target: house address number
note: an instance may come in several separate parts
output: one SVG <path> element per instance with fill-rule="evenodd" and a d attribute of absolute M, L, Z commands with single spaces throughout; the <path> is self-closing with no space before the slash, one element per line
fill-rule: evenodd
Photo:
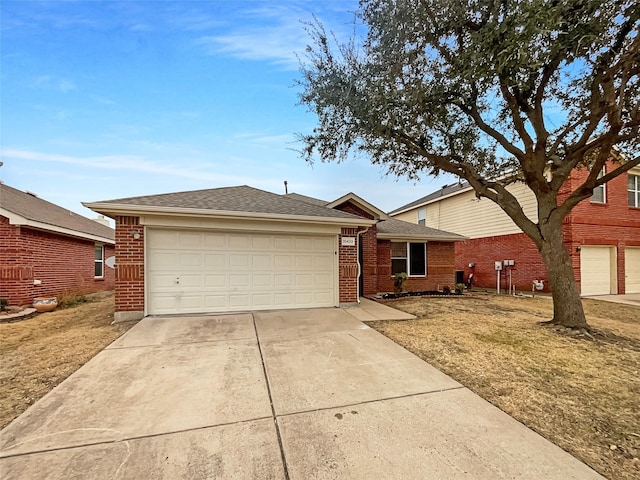
<path fill-rule="evenodd" d="M 342 237 L 341 240 L 341 245 L 344 246 L 355 246 L 356 244 L 356 238 L 354 237 Z"/>

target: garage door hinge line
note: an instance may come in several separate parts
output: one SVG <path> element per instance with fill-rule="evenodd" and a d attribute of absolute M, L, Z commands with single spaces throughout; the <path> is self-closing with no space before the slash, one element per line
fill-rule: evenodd
<path fill-rule="evenodd" d="M 255 315 L 252 314 L 253 324 L 257 343 L 261 361 L 267 390 L 272 413 L 272 416 L 274 423 L 283 466 L 285 480 L 289 480 L 289 475 L 288 468 L 281 435 L 279 426 L 273 402 L 272 395 L 268 378 L 261 345 L 258 333 L 255 319 Z"/>

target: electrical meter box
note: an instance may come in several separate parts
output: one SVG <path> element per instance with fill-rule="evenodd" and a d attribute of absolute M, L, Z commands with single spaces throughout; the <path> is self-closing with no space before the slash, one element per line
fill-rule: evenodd
<path fill-rule="evenodd" d="M 502 270 L 502 262 L 500 261 L 495 261 L 495 270 Z"/>

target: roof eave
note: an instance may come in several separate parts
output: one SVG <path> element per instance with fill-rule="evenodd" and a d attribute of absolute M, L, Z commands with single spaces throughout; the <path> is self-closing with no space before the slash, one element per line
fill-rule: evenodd
<path fill-rule="evenodd" d="M 452 236 L 436 236 L 426 235 L 426 236 L 411 234 L 404 234 L 382 233 L 378 232 L 377 237 L 378 239 L 391 240 L 412 241 L 410 240 L 423 241 L 435 241 L 450 242 L 463 241 L 468 239 L 467 237 L 459 236 L 460 235 Z"/>
<path fill-rule="evenodd" d="M 0 214 L 8 218 L 11 225 L 23 226 L 43 231 L 51 232 L 67 236 L 114 245 L 115 245 L 115 240 L 110 238 L 70 229 L 28 219 L 22 216 L 4 209 L 0 209 Z"/>
<path fill-rule="evenodd" d="M 389 213 L 389 216 L 394 216 L 425 206 L 429 204 L 435 203 L 442 200 L 473 190 L 473 187 L 469 186 L 469 187 L 464 188 L 436 198 L 431 199 L 409 207 L 404 206 Z"/>
<path fill-rule="evenodd" d="M 280 221 L 324 224 L 361 226 L 366 225 L 374 225 L 377 221 L 364 218 L 352 218 L 326 217 L 302 215 L 261 213 L 189 208 L 184 208 L 119 204 L 115 204 L 99 202 L 82 202 L 84 206 L 107 216 L 127 214 L 140 215 L 162 215 L 219 218 L 232 219 L 257 219 L 267 221 Z"/>

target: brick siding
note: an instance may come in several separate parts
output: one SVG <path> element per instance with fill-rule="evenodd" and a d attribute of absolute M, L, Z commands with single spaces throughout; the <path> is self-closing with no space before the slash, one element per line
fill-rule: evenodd
<path fill-rule="evenodd" d="M 116 283 L 115 294 L 116 312 L 144 312 L 144 228 L 139 223 L 139 217 L 125 216 L 116 216 Z M 131 232 L 137 233 L 140 238 L 135 238 Z"/>
<path fill-rule="evenodd" d="M 640 208 L 629 207 L 627 197 L 627 175 L 623 174 L 606 184 L 606 203 L 593 203 L 587 199 L 578 204 L 565 219 L 563 226 L 563 240 L 571 258 L 571 263 L 579 286 L 581 281 L 579 248 L 583 245 L 604 245 L 616 247 L 617 256 L 617 276 L 618 294 L 625 293 L 625 246 L 640 246 Z M 512 270 L 512 280 L 518 289 L 530 290 L 533 279 L 545 280 L 545 291 L 549 291 L 546 271 L 540 255 L 534 244 L 525 233 L 473 239 L 456 244 L 456 269 L 465 271 L 465 280 L 472 270 L 467 265 L 474 261 L 474 286 L 496 288 L 497 275 L 494 266 L 494 261 L 515 260 L 515 265 Z M 560 202 L 587 177 L 589 171 L 583 170 L 574 172 L 571 178 L 561 190 L 559 197 Z M 502 288 L 507 278 L 507 270 L 502 271 Z M 616 167 L 611 161 L 607 166 L 607 172 Z"/>
<path fill-rule="evenodd" d="M 409 277 L 405 283 L 405 290 L 410 291 L 420 291 L 441 290 L 444 286 L 455 289 L 455 277 L 454 273 L 455 265 L 454 242 L 427 242 L 427 275 L 423 277 Z M 391 272 L 391 242 L 387 240 L 378 240 L 377 245 L 378 275 L 378 292 L 392 292 L 394 288 Z"/>
<path fill-rule="evenodd" d="M 85 294 L 114 289 L 115 277 L 114 269 L 104 266 L 104 278 L 95 279 L 95 241 L 86 240 L 33 229 L 27 227 L 11 225 L 6 217 L 0 215 L 0 297 L 7 298 L 10 305 L 30 305 L 34 297 L 45 296 L 59 296 L 66 293 Z M 105 245 L 104 254 L 105 259 L 115 254 L 114 246 Z M 34 280 L 41 280 L 41 285 L 34 285 Z"/>
<path fill-rule="evenodd" d="M 357 241 L 355 246 L 342 246 L 342 237 L 356 237 L 358 232 L 358 228 L 342 228 L 338 239 L 339 251 L 339 303 L 354 303 L 358 301 L 358 274 L 357 251 Z"/>

